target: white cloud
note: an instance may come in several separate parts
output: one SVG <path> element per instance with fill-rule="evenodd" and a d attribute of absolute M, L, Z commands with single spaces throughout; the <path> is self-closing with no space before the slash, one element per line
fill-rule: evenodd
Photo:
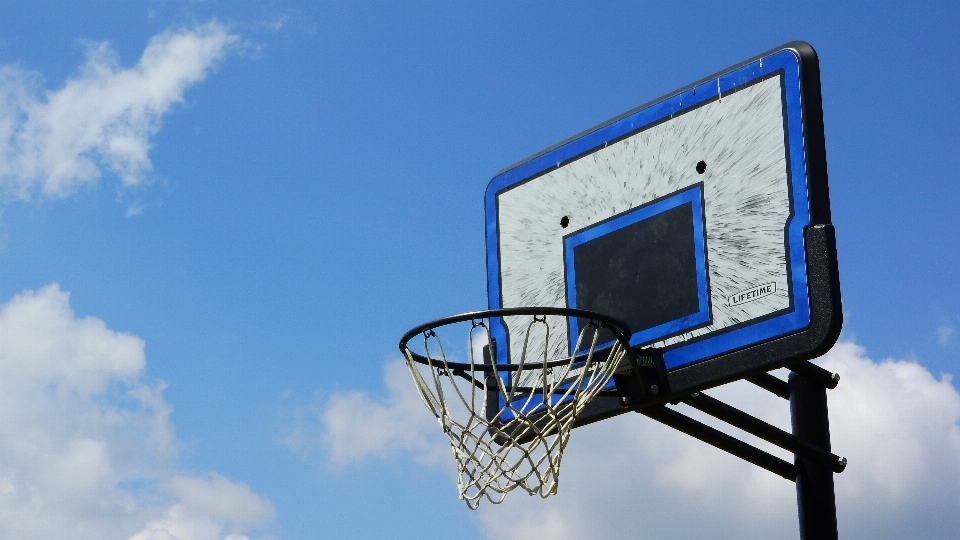
<path fill-rule="evenodd" d="M 546 500 L 512 493 L 502 505 L 481 504 L 478 517 L 487 536 L 500 540 L 544 535 L 554 540 L 581 538 L 797 538 L 795 484 L 640 415 L 628 414 L 575 430 L 563 458 L 559 494 Z M 919 364 L 907 361 L 872 362 L 860 347 L 849 341 L 839 343 L 820 363 L 843 376 L 839 387 L 828 392 L 834 452 L 851 460 L 846 471 L 835 476 L 840 534 L 844 538 L 955 537 L 960 526 L 960 396 L 947 375 L 938 380 Z M 328 423 L 322 435 L 332 441 L 328 446 L 331 460 L 344 459 L 345 452 L 359 449 L 363 457 L 389 455 L 398 444 L 387 419 L 410 416 L 410 404 L 396 397 L 405 390 L 391 385 L 390 380 L 413 387 L 394 364 L 386 372 L 390 397 L 382 401 L 358 393 L 334 394 L 322 414 L 332 415 L 351 399 L 358 400 L 349 423 Z M 708 393 L 789 431 L 789 403 L 743 381 L 715 389 Z M 419 453 L 446 451 L 445 459 L 453 461 L 442 438 L 428 438 L 441 429 L 427 412 L 428 422 L 404 425 L 404 437 L 437 445 L 435 450 L 418 447 Z M 369 437 L 349 433 L 351 429 L 388 435 Z M 372 416 L 363 412 L 369 403 L 379 407 Z M 413 429 L 429 430 L 416 439 Z M 451 484 L 448 496 L 456 497 L 455 487 Z M 777 454 L 789 460 L 791 456 L 777 449 Z M 358 436 L 364 443 L 347 444 Z M 688 407 L 683 412 L 696 416 Z"/>
<path fill-rule="evenodd" d="M 137 64 L 130 68 L 119 67 L 117 56 L 106 42 L 90 46 L 86 65 L 59 90 L 40 92 L 39 75 L 10 66 L 0 67 L 0 187 L 5 196 L 26 200 L 38 191 L 48 196 L 63 197 L 73 193 L 78 187 L 95 182 L 106 170 L 118 175 L 123 186 L 134 186 L 142 183 L 153 168 L 149 158 L 150 138 L 160 129 L 160 119 L 174 105 L 183 101 L 184 90 L 205 78 L 209 70 L 238 39 L 217 22 L 213 21 L 204 25 L 178 31 L 168 31 L 152 38 Z"/>
<path fill-rule="evenodd" d="M 955 332 L 955 327 L 947 321 L 942 321 L 936 328 L 938 344 L 942 347 L 947 347 L 951 344 L 953 336 Z"/>
<path fill-rule="evenodd" d="M 215 473 L 205 478 L 176 476 L 170 481 L 172 492 L 180 498 L 180 502 L 171 507 L 163 517 L 150 521 L 144 529 L 128 540 L 165 540 L 169 539 L 188 540 L 248 540 L 246 536 L 233 532 L 223 536 L 226 529 L 243 530 L 273 518 L 274 512 L 272 505 L 251 491 L 247 486 L 234 483 Z"/>
<path fill-rule="evenodd" d="M 403 361 L 394 361 L 384 366 L 384 382 L 388 396 L 384 399 L 373 398 L 366 392 L 353 391 L 334 394 L 326 400 L 315 400 L 314 404 L 296 411 L 295 426 L 285 440 L 286 445 L 294 452 L 306 455 L 317 449 L 323 449 L 330 465 L 338 469 L 374 457 L 392 457 L 404 453 L 412 455 L 420 462 L 435 463 L 452 456 L 436 420 L 422 404 Z"/>
<path fill-rule="evenodd" d="M 142 380 L 145 363 L 144 342 L 135 336 L 112 331 L 99 318 L 74 316 L 67 294 L 53 284 L 34 292 L 24 292 L 0 308 L 0 538 L 35 539 L 62 538 L 85 539 L 118 538 L 196 540 L 217 540 L 241 533 L 273 517 L 271 504 L 241 485 L 213 473 L 199 478 L 176 473 L 175 436 L 169 417 L 172 408 L 163 398 L 164 383 L 149 384 Z"/>

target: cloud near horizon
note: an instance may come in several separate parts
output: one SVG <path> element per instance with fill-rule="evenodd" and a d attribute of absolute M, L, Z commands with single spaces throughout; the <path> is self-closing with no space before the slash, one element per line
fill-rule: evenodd
<path fill-rule="evenodd" d="M 119 65 L 117 55 L 107 42 L 89 46 L 86 64 L 58 90 L 41 91 L 40 75 L 11 65 L 0 66 L 0 194 L 7 199 L 29 200 L 37 195 L 62 198 L 74 193 L 79 187 L 95 183 L 106 171 L 118 175 L 121 185 L 128 188 L 142 184 L 152 170 L 150 158 L 151 138 L 159 130 L 162 116 L 184 99 L 184 90 L 204 79 L 210 70 L 239 39 L 217 21 L 194 27 L 164 32 L 152 38 L 135 66 L 126 69 Z"/>
<path fill-rule="evenodd" d="M 24 540 L 59 538 L 79 539 L 128 538 L 132 540 L 245 540 L 248 530 L 273 519 L 273 505 L 245 486 L 213 472 L 200 476 L 181 473 L 176 466 L 176 434 L 170 416 L 172 409 L 163 396 L 164 382 L 144 382 L 144 341 L 135 336 L 110 330 L 100 318 L 76 316 L 70 306 L 69 295 L 53 283 L 37 291 L 25 291 L 0 307 L 0 537 Z"/>
<path fill-rule="evenodd" d="M 797 538 L 795 484 L 642 416 L 628 414 L 575 430 L 563 457 L 559 494 L 545 500 L 513 492 L 502 505 L 481 504 L 478 517 L 486 536 L 500 540 L 546 535 L 555 540 L 586 538 Z M 841 538 L 877 539 L 915 537 L 954 537 L 960 527 L 960 396 L 947 374 L 938 378 L 914 361 L 870 359 L 863 348 L 850 341 L 842 341 L 817 362 L 842 376 L 840 385 L 828 393 L 833 451 L 851 460 L 846 471 L 835 476 Z M 333 394 L 317 410 L 314 429 L 330 463 L 359 463 L 365 459 L 404 456 L 430 464 L 439 451 L 452 463 L 453 457 L 436 421 L 424 406 L 410 408 L 417 395 L 401 361 L 385 365 L 386 398 L 358 391 Z M 743 381 L 714 389 L 707 393 L 789 431 L 789 403 Z M 791 455 L 685 408 L 685 412 L 792 461 Z M 451 472 L 447 496 L 456 497 L 455 478 Z M 368 414 L 370 407 L 377 407 L 377 414 Z"/>

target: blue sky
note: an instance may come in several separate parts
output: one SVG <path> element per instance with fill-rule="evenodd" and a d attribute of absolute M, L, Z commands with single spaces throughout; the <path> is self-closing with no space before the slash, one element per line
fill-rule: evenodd
<path fill-rule="evenodd" d="M 0 537 L 163 538 L 162 530 L 182 540 L 214 538 L 505 538 L 523 531 L 553 530 L 560 539 L 618 524 L 657 521 L 652 509 L 633 516 L 644 497 L 676 518 L 681 535 L 794 538 L 796 534 L 792 485 L 631 417 L 574 432 L 558 497 L 469 512 L 457 497 L 448 453 L 396 368 L 398 338 L 410 327 L 439 316 L 486 307 L 482 194 L 490 177 L 511 163 L 672 90 L 793 39 L 809 41 L 820 54 L 833 220 L 837 231 L 845 320 L 843 342 L 828 360 L 844 377 L 831 399 L 835 449 L 851 458 L 851 469 L 837 477 L 841 528 L 850 537 L 898 537 L 919 524 L 933 537 L 959 531 L 960 397 L 949 377 L 960 376 L 960 250 L 958 246 L 960 107 L 951 92 L 960 83 L 958 9 L 953 3 L 645 3 L 221 2 L 0 3 L 0 367 L 4 374 L 0 437 Z M 610 457 L 604 475 L 582 465 L 592 455 L 645 455 L 626 464 Z M 699 496 L 685 490 L 687 476 L 701 470 Z M 48 476 L 56 468 L 97 474 Z M 767 407 L 759 395 L 743 407 Z M 871 492 L 883 500 L 855 503 Z M 660 531 L 653 524 L 633 536 Z"/>

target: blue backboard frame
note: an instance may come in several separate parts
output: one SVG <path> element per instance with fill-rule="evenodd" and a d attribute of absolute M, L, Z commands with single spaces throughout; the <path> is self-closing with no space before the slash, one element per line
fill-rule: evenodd
<path fill-rule="evenodd" d="M 839 335 L 840 317 L 839 279 L 836 272 L 836 256 L 831 226 L 827 232 L 821 227 L 815 233 L 828 236 L 815 242 L 822 251 L 811 254 L 807 239 L 813 226 L 829 226 L 830 218 L 820 98 L 818 61 L 812 47 L 802 42 L 793 42 L 713 75 L 589 130 L 504 170 L 492 179 L 486 193 L 487 255 L 489 308 L 503 308 L 500 287 L 497 218 L 497 195 L 503 191 L 583 157 L 613 141 L 620 139 L 772 76 L 781 75 L 785 118 L 785 136 L 790 184 L 792 214 L 785 232 L 792 286 L 791 308 L 761 321 L 663 349 L 663 367 L 676 390 L 707 387 L 814 356 L 829 348 Z M 809 280 L 811 265 L 822 265 L 828 275 Z M 507 343 L 504 330 L 494 325 L 492 332 L 500 344 Z M 645 336 L 635 336 L 634 342 L 642 343 Z M 763 350 L 769 350 L 770 356 L 763 359 Z"/>

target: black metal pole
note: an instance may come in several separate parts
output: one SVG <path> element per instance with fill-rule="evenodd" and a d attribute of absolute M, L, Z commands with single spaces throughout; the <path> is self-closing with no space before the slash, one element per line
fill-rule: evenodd
<path fill-rule="evenodd" d="M 838 536 L 833 471 L 813 460 L 795 454 L 796 481 L 800 534 L 801 540 L 836 540 Z M 797 438 L 830 452 L 830 440 L 826 388 L 823 383 L 792 371 L 788 379 L 790 398 L 791 420 L 793 433 Z"/>

